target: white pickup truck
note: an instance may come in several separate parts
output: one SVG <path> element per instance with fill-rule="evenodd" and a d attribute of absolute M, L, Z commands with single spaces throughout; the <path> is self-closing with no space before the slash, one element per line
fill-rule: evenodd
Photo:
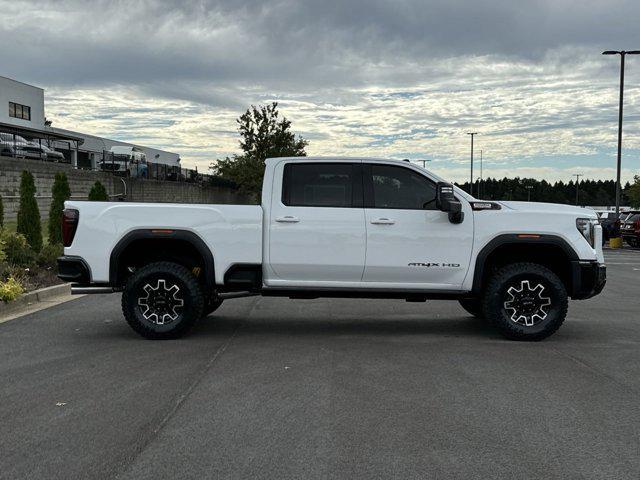
<path fill-rule="evenodd" d="M 173 338 L 185 333 L 199 318 L 214 311 L 226 299 L 252 295 L 279 296 L 300 299 L 324 297 L 395 298 L 423 302 L 429 299 L 457 299 L 470 314 L 490 320 L 508 339 L 541 340 L 556 331 L 565 319 L 569 299 L 584 299 L 599 294 L 607 279 L 601 243 L 602 231 L 594 211 L 563 205 L 537 203 L 480 201 L 414 164 L 392 160 L 295 157 L 267 159 L 261 205 L 232 205 L 66 202 L 63 220 L 65 253 L 58 261 L 60 279 L 73 282 L 73 293 L 122 292 L 122 306 L 125 319 L 137 333 L 152 339 Z"/>

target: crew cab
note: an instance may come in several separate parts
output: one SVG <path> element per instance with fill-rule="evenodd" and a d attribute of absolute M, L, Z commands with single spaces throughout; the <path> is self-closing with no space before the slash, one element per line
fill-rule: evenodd
<path fill-rule="evenodd" d="M 248 295 L 278 296 L 299 299 L 323 297 L 390 298 L 421 302 L 431 299 L 457 300 L 470 314 L 490 320 L 508 339 L 541 340 L 556 331 L 565 319 L 569 299 L 586 299 L 599 293 L 604 287 L 606 272 L 601 244 L 602 232 L 594 211 L 570 206 L 539 203 L 480 201 L 415 164 L 392 160 L 294 157 L 267 159 L 260 205 L 155 204 L 66 201 L 63 218 L 64 256 L 58 259 L 59 278 L 73 283 L 73 293 L 121 292 L 124 318 L 136 332 L 150 339 L 173 338 L 185 333 L 199 318 L 214 311 L 225 300 Z"/>

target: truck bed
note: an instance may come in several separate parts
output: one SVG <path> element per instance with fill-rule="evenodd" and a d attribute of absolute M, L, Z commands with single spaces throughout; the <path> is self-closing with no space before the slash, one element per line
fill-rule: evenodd
<path fill-rule="evenodd" d="M 204 241 L 211 250 L 215 259 L 216 283 L 223 283 L 224 274 L 232 263 L 262 264 L 262 224 L 263 212 L 261 207 L 256 205 L 177 204 L 163 203 L 95 202 L 66 201 L 65 207 L 79 210 L 79 222 L 76 234 L 71 246 L 65 249 L 65 255 L 83 257 L 91 267 L 91 282 L 109 282 L 109 257 L 104 253 L 112 251 L 120 239 L 132 230 L 149 229 L 180 229 L 194 232 Z"/>

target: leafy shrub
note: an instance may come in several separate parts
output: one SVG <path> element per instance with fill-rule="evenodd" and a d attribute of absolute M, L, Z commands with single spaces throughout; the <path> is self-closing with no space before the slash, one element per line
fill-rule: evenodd
<path fill-rule="evenodd" d="M 52 187 L 52 200 L 50 208 L 48 224 L 48 244 L 62 244 L 62 214 L 64 207 L 64 202 L 70 198 L 71 193 L 68 181 L 64 172 L 58 172 L 55 176 L 54 183 Z"/>
<path fill-rule="evenodd" d="M 104 186 L 100 181 L 96 181 L 89 193 L 88 198 L 89 201 L 108 201 L 108 194 Z"/>
<path fill-rule="evenodd" d="M 52 244 L 50 243 L 44 246 L 42 250 L 38 255 L 36 260 L 38 265 L 45 267 L 56 267 L 57 263 L 57 258 L 63 255 L 63 247 L 61 243 Z"/>
<path fill-rule="evenodd" d="M 41 250 L 43 241 L 42 237 L 40 213 L 35 196 L 36 192 L 33 175 L 27 171 L 23 171 L 21 177 L 19 210 L 17 216 L 17 232 L 24 235 L 30 247 L 37 253 Z"/>
<path fill-rule="evenodd" d="M 0 300 L 7 302 L 14 300 L 20 295 L 24 292 L 23 286 L 17 280 L 10 276 L 5 282 L 0 281 Z"/>
<path fill-rule="evenodd" d="M 14 265 L 24 267 L 30 266 L 35 259 L 35 254 L 30 248 L 24 235 L 10 232 L 4 230 L 0 230 L 0 241 L 3 245 L 2 249 L 7 263 Z"/>

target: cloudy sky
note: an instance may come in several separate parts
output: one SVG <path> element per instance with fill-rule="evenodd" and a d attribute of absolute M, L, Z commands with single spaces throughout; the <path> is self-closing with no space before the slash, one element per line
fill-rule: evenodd
<path fill-rule="evenodd" d="M 431 160 L 429 168 L 458 182 L 468 179 L 469 145 L 468 131 L 478 131 L 476 150 L 483 149 L 485 176 L 524 176 L 569 180 L 575 172 L 590 178 L 613 178 L 615 174 L 619 58 L 599 55 L 605 49 L 640 49 L 640 1 L 606 0 L 489 0 L 356 0 L 86 1 L 62 0 L 42 1 L 0 0 L 0 43 L 3 47 L 0 74 L 45 88 L 46 115 L 56 126 L 180 152 L 184 165 L 205 170 L 211 161 L 238 151 L 235 119 L 250 105 L 277 100 L 296 131 L 309 140 L 309 155 L 369 156 Z M 624 179 L 640 173 L 640 56 L 627 58 L 625 100 Z"/>

